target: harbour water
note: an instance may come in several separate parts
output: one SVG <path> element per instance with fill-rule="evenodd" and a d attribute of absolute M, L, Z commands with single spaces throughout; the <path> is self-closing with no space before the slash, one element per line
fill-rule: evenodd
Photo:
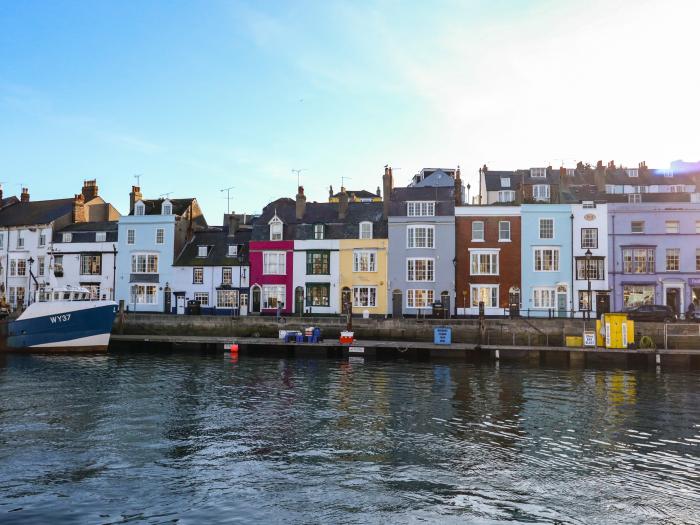
<path fill-rule="evenodd" d="M 233 357 L 221 354 L 149 353 L 93 355 L 0 355 L 0 523 L 219 523 L 331 523 L 700 523 L 700 371 L 682 371 L 578 369 L 435 362 L 377 362 Z"/>

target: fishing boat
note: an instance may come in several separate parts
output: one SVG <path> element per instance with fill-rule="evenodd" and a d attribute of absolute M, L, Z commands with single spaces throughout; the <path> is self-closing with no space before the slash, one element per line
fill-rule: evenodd
<path fill-rule="evenodd" d="M 0 322 L 0 350 L 79 351 L 106 351 L 108 346 L 114 319 L 117 312 L 117 305 L 114 301 L 90 299 L 90 293 L 86 288 L 69 287 L 37 291 L 35 301 L 31 304 L 15 319 L 10 318 Z"/>

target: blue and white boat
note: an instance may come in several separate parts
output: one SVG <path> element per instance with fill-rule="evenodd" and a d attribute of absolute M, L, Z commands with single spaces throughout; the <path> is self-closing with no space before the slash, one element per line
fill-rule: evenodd
<path fill-rule="evenodd" d="M 5 350 L 20 350 L 107 351 L 113 323 L 118 307 L 114 301 L 98 300 L 91 300 L 89 291 L 83 288 L 67 287 L 53 290 L 44 290 L 36 292 L 36 301 L 28 306 L 17 319 L 3 321 L 0 325 L 0 347 Z"/>

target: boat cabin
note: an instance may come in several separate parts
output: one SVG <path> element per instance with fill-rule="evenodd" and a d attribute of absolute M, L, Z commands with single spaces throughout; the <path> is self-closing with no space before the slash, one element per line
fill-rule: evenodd
<path fill-rule="evenodd" d="M 64 287 L 66 288 L 58 288 L 50 290 L 39 290 L 36 295 L 37 302 L 71 301 L 86 301 L 90 300 L 90 294 L 89 290 L 82 288 Z"/>

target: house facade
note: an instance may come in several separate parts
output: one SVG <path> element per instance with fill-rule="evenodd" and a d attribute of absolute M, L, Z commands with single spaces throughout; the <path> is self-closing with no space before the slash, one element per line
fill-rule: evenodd
<path fill-rule="evenodd" d="M 389 294 L 388 311 L 393 317 L 416 316 L 432 312 L 433 303 L 440 302 L 449 313 L 454 311 L 455 297 L 455 202 L 461 203 L 461 181 L 458 170 L 430 170 L 427 174 L 423 171 L 414 177 L 412 185 L 402 188 L 393 188 L 393 176 L 391 168 L 386 168 L 385 178 L 389 179 L 385 194 L 389 196 L 388 233 L 389 256 L 388 287 Z"/>
<path fill-rule="evenodd" d="M 584 201 L 583 203 L 570 205 L 573 217 L 573 239 L 572 246 L 574 262 L 573 301 L 574 313 L 575 317 L 600 317 L 601 313 L 610 312 L 610 290 L 608 276 L 608 229 L 607 204 L 593 201 Z"/>
<path fill-rule="evenodd" d="M 101 221 L 99 222 L 82 222 L 71 224 L 53 233 L 51 253 L 52 274 L 58 287 L 71 286 L 79 286 L 89 290 L 91 299 L 115 300 L 116 266 L 118 221 Z M 43 276 L 41 265 L 38 265 L 39 278 Z"/>
<path fill-rule="evenodd" d="M 521 208 L 521 259 L 522 305 L 521 314 L 537 317 L 547 317 L 551 316 L 564 317 L 569 315 L 573 308 L 572 299 L 573 282 L 572 265 L 572 238 L 573 220 L 571 206 L 566 204 L 523 204 Z"/>
<path fill-rule="evenodd" d="M 661 304 L 671 306 L 679 315 L 685 313 L 691 301 L 700 301 L 700 232 L 700 203 L 680 202 L 660 203 L 612 204 L 608 206 L 609 236 L 609 271 L 612 290 L 612 311 L 622 311 L 641 304 Z"/>
<path fill-rule="evenodd" d="M 232 214 L 225 214 L 223 227 L 205 229 L 195 233 L 178 255 L 173 265 L 173 283 L 171 287 L 174 298 L 171 313 L 184 314 L 189 301 L 198 301 L 201 313 L 214 315 L 243 316 L 248 315 L 250 270 L 248 260 L 248 252 L 251 229 L 249 222 L 251 216 Z"/>
<path fill-rule="evenodd" d="M 521 206 L 459 206 L 455 208 L 455 229 L 456 263 L 455 268 L 457 315 L 479 315 L 479 303 L 483 302 L 485 315 L 503 315 L 510 312 L 511 305 L 518 311 L 521 303 Z"/>
<path fill-rule="evenodd" d="M 195 198 L 143 200 L 139 186 L 133 186 L 130 195 L 130 214 L 120 218 L 118 222 L 118 242 L 116 292 L 116 299 L 123 302 L 130 311 L 153 312 L 171 312 L 173 305 L 173 289 L 174 279 L 173 264 L 175 257 L 196 232 L 206 228 L 207 224 Z"/>

